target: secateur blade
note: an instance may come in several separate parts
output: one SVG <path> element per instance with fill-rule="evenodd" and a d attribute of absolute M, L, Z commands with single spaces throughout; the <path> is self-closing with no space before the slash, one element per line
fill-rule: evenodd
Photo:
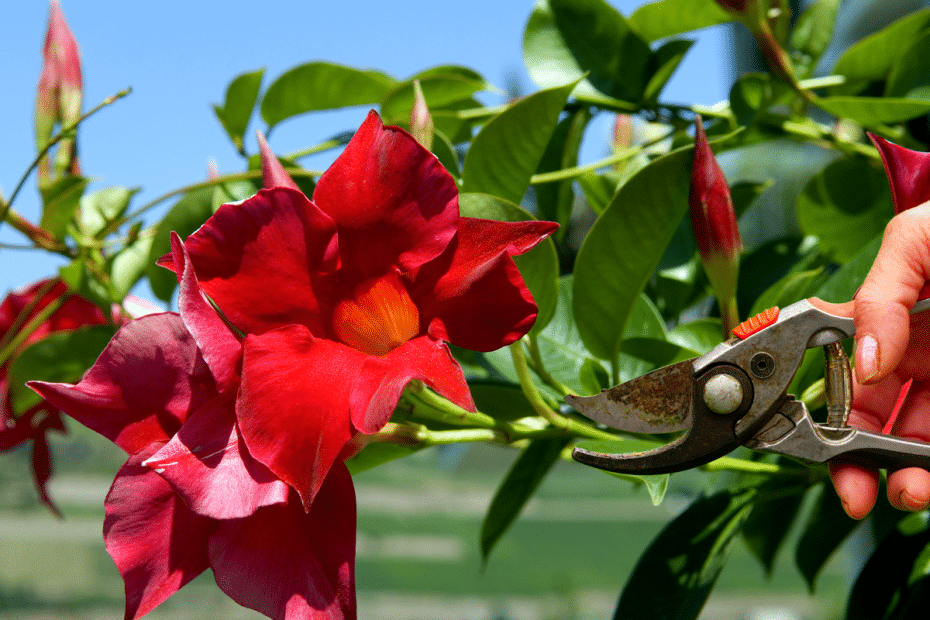
<path fill-rule="evenodd" d="M 600 394 L 588 397 L 570 395 L 565 398 L 566 402 L 583 415 L 608 427 L 632 433 L 668 433 L 684 430 L 691 427 L 694 373 L 692 360 L 686 360 L 656 370 L 612 388 L 602 390 Z"/>

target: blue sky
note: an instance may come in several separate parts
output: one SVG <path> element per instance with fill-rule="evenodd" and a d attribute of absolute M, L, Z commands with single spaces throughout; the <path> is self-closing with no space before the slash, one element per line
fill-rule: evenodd
<path fill-rule="evenodd" d="M 308 61 L 321 60 L 384 71 L 401 78 L 436 64 L 462 64 L 474 68 L 502 90 L 515 75 L 525 91 L 534 90 L 521 61 L 521 38 L 533 0 L 472 0 L 468 2 L 417 0 L 389 3 L 366 0 L 342 0 L 337 2 L 264 0 L 258 3 L 163 1 L 143 4 L 121 0 L 62 0 L 62 7 L 81 48 L 85 85 L 85 110 L 129 85 L 134 93 L 87 121 L 80 133 L 80 157 L 84 174 L 95 179 L 91 190 L 111 185 L 143 187 L 134 204 L 138 205 L 176 187 L 205 178 L 208 159 L 215 159 L 221 172 L 240 171 L 242 163 L 214 116 L 210 104 L 222 102 L 228 82 L 240 73 L 265 67 L 265 85 L 289 68 Z M 35 153 L 32 123 L 36 81 L 41 69 L 41 50 L 49 7 L 44 0 L 8 3 L 0 31 L 0 56 L 3 60 L 4 95 L 1 99 L 0 189 L 8 197 Z M 713 104 L 726 96 L 729 76 L 720 71 L 725 35 L 724 27 L 703 31 L 664 95 L 665 100 Z M 271 148 L 280 153 L 301 148 L 358 125 L 367 110 L 356 109 L 342 113 L 316 114 L 282 123 L 271 138 Z M 0 293 L 56 272 L 59 261 L 42 253 L 0 249 Z M 592 127 L 581 157 L 588 162 L 605 154 L 609 128 L 606 118 Z M 37 219 L 39 203 L 33 177 L 13 207 L 31 219 Z M 23 243 L 23 238 L 6 226 L 0 232 L 0 243 Z M 611 3 L 628 16 L 642 1 L 615 0 Z M 149 215 L 148 223 L 156 221 L 158 211 Z M 246 146 L 254 152 L 254 137 Z"/>

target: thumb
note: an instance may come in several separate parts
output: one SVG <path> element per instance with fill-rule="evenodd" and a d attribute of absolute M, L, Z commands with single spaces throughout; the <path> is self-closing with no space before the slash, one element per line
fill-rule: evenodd
<path fill-rule="evenodd" d="M 855 297 L 854 318 L 856 329 L 856 374 L 860 383 L 875 383 L 893 371 L 901 361 L 909 340 L 909 311 L 918 299 L 925 284 L 930 278 L 930 202 L 893 217 L 886 228 L 878 255 L 862 286 Z"/>

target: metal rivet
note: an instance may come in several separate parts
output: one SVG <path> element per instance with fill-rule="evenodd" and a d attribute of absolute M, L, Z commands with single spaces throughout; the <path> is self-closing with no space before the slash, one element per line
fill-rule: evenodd
<path fill-rule="evenodd" d="M 750 371 L 756 378 L 763 379 L 767 378 L 773 375 L 775 371 L 775 360 L 771 354 L 765 352 L 761 352 L 754 355 L 750 361 Z"/>
<path fill-rule="evenodd" d="M 743 398 L 743 391 L 740 382 L 735 378 L 727 374 L 718 374 L 709 379 L 705 384 L 703 398 L 705 403 L 710 410 L 718 414 L 727 415 L 737 410 L 741 405 Z"/>

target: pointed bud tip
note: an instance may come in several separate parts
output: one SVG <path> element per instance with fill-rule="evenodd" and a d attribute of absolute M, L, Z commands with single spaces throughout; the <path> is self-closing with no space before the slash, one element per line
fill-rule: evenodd
<path fill-rule="evenodd" d="M 256 135 L 259 147 L 262 169 L 264 188 L 269 189 L 276 187 L 286 187 L 300 191 L 299 188 L 287 172 L 271 149 L 261 131 L 256 131 Z"/>

